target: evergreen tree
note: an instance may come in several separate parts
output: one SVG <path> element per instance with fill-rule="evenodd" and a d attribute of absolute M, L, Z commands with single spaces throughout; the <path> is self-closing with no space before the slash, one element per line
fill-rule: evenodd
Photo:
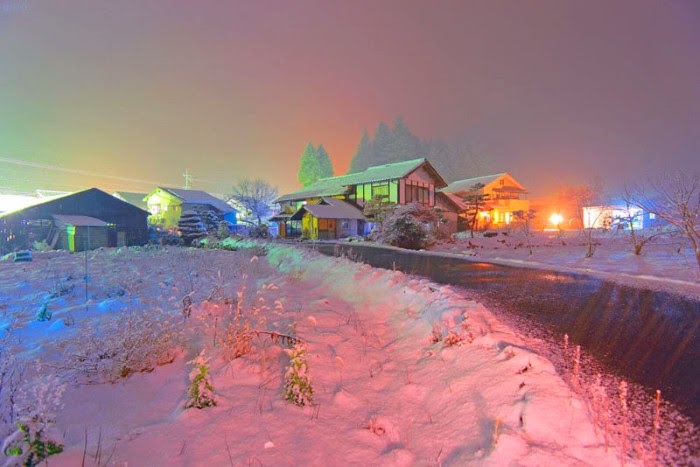
<path fill-rule="evenodd" d="M 372 152 L 372 144 L 367 130 L 365 129 L 363 133 L 355 155 L 351 161 L 348 173 L 355 173 L 363 171 L 368 167 Z"/>
<path fill-rule="evenodd" d="M 322 143 L 317 149 L 317 156 L 319 164 L 319 178 L 332 177 L 334 173 L 331 161 L 329 156 Z"/>
<path fill-rule="evenodd" d="M 320 178 L 321 169 L 317 152 L 317 150 L 310 141 L 307 145 L 305 150 L 301 157 L 300 166 L 298 173 L 298 180 L 303 186 L 307 186 L 313 183 Z"/>
<path fill-rule="evenodd" d="M 199 238 L 205 237 L 207 232 L 205 227 L 199 215 L 194 210 L 187 210 L 182 213 L 178 223 L 178 230 L 186 246 L 187 245 L 191 245 L 193 241 Z"/>
<path fill-rule="evenodd" d="M 379 123 L 376 131 L 373 146 L 374 150 L 372 156 L 373 156 L 369 162 L 368 166 L 383 165 L 392 162 L 396 162 L 392 158 L 393 135 L 388 126 L 383 121 Z"/>
<path fill-rule="evenodd" d="M 479 214 L 490 200 L 490 195 L 483 192 L 484 184 L 480 183 L 476 183 L 471 187 L 469 192 L 463 197 L 463 201 L 466 207 L 466 212 L 467 220 L 471 235 L 474 239 L 474 233 L 478 226 Z"/>
<path fill-rule="evenodd" d="M 423 150 L 423 145 L 420 139 L 412 133 L 404 121 L 402 117 L 398 116 L 395 120 L 392 135 L 393 139 L 389 156 L 390 162 L 397 162 L 424 157 Z"/>
<path fill-rule="evenodd" d="M 221 220 L 217 214 L 212 210 L 205 210 L 207 211 L 200 212 L 199 215 L 202 222 L 205 226 L 207 233 L 215 233 L 218 229 L 219 223 Z"/>

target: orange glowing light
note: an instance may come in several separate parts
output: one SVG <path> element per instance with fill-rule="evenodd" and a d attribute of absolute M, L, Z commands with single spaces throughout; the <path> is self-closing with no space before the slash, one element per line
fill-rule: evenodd
<path fill-rule="evenodd" d="M 560 213 L 555 213 L 551 215 L 549 219 L 550 223 L 554 225 L 555 226 L 559 226 L 563 221 L 563 217 Z"/>

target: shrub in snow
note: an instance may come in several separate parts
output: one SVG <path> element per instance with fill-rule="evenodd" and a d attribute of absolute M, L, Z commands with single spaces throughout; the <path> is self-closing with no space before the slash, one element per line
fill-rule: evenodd
<path fill-rule="evenodd" d="M 76 336 L 65 345 L 65 360 L 66 369 L 75 373 L 76 377 L 85 377 L 90 382 L 112 382 L 135 373 L 153 370 L 156 366 L 171 362 L 174 357 L 174 351 L 180 345 L 181 337 L 171 316 L 159 309 L 152 309 L 100 315 L 96 320 L 83 322 Z"/>
<path fill-rule="evenodd" d="M 38 321 L 42 322 L 51 320 L 52 316 L 52 313 L 48 310 L 48 306 L 47 304 L 43 304 L 40 310 L 37 314 L 36 317 L 37 321 Z"/>
<path fill-rule="evenodd" d="M 229 361 L 239 358 L 249 353 L 251 349 L 251 345 L 252 335 L 250 331 L 249 320 L 244 320 L 241 325 L 240 319 L 236 319 L 227 325 L 223 334 L 219 342 L 223 348 L 223 356 L 224 360 Z"/>
<path fill-rule="evenodd" d="M 187 363 L 189 363 L 195 366 L 189 374 L 190 386 L 188 390 L 188 400 L 185 406 L 187 408 L 202 408 L 216 405 L 213 392 L 213 386 L 211 382 L 210 372 L 208 364 L 208 360 L 205 356 L 205 352 L 203 349 L 196 358 Z"/>
<path fill-rule="evenodd" d="M 378 241 L 402 248 L 413 249 L 422 249 L 428 247 L 432 241 L 431 232 L 439 220 L 434 210 L 430 209 L 418 204 L 408 204 L 410 205 L 399 206 L 392 210 L 383 220 L 372 236 L 372 238 Z"/>
<path fill-rule="evenodd" d="M 292 349 L 285 349 L 285 351 L 290 357 L 290 364 L 285 374 L 285 383 L 284 398 L 295 405 L 301 406 L 310 405 L 312 401 L 313 389 L 308 371 L 308 363 L 306 355 L 306 348 L 301 342 L 297 342 Z"/>
<path fill-rule="evenodd" d="M 249 228 L 248 233 L 249 237 L 254 238 L 259 238 L 266 239 L 270 237 L 269 228 L 267 224 L 259 224 Z"/>
<path fill-rule="evenodd" d="M 16 430 L 2 442 L 2 451 L 4 455 L 13 458 L 13 465 L 20 462 L 26 466 L 38 465 L 48 457 L 62 452 L 63 446 L 59 443 L 46 438 L 48 430 L 55 423 L 56 413 L 62 406 L 62 397 L 65 387 L 56 376 L 50 375 L 39 378 L 33 382 L 29 391 L 22 391 L 19 395 L 18 399 L 19 413 L 23 414 L 20 420 L 15 423 Z"/>
<path fill-rule="evenodd" d="M 224 220 L 219 222 L 217 229 L 217 238 L 221 240 L 228 238 L 229 238 L 230 234 L 230 222 Z"/>
<path fill-rule="evenodd" d="M 190 245 L 196 240 L 206 236 L 206 228 L 199 215 L 195 211 L 187 210 L 182 213 L 179 221 L 178 222 L 178 230 L 182 239 L 186 245 Z"/>

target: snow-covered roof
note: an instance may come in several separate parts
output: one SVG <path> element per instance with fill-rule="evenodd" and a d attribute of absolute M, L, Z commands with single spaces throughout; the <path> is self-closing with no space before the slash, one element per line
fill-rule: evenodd
<path fill-rule="evenodd" d="M 321 219 L 363 219 L 365 218 L 361 210 L 347 202 L 333 198 L 323 198 L 319 204 L 309 204 L 305 205 L 290 218 L 293 220 L 300 220 L 303 214 L 303 211 L 307 211 L 315 217 Z"/>
<path fill-rule="evenodd" d="M 360 184 L 384 181 L 394 179 L 403 178 L 423 165 L 437 180 L 436 187 L 448 185 L 425 158 L 411 160 L 370 167 L 361 172 L 320 179 L 312 184 L 292 193 L 281 196 L 275 202 L 279 202 L 345 194 L 351 186 Z"/>
<path fill-rule="evenodd" d="M 452 182 L 441 190 L 444 192 L 452 193 L 456 193 L 468 191 L 471 191 L 473 186 L 477 184 L 481 184 L 486 185 L 506 175 L 506 173 L 501 173 L 497 174 L 470 178 L 456 181 Z"/>
<path fill-rule="evenodd" d="M 53 219 L 57 222 L 63 225 L 68 225 L 86 227 L 105 227 L 109 225 L 108 223 L 96 218 L 88 216 L 80 215 L 52 215 Z"/>
<path fill-rule="evenodd" d="M 526 193 L 525 188 L 521 185 L 507 172 L 491 175 L 483 175 L 480 177 L 466 178 L 463 180 L 458 180 L 451 183 L 441 190 L 444 192 L 449 193 L 461 193 L 467 191 L 471 191 L 473 186 L 479 183 L 483 185 L 487 185 L 499 179 L 507 176 L 514 184 L 509 184 L 505 186 L 494 188 L 493 191 L 516 191 Z"/>
<path fill-rule="evenodd" d="M 164 187 L 158 187 L 158 188 L 171 194 L 181 199 L 183 203 L 194 204 L 202 204 L 209 205 L 224 213 L 235 212 L 235 209 L 222 200 L 204 191 L 198 190 L 192 190 Z"/>

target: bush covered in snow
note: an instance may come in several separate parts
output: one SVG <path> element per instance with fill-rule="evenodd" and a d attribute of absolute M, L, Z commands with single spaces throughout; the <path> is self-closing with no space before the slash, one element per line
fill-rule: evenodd
<path fill-rule="evenodd" d="M 2 443 L 2 453 L 10 459 L 9 465 L 17 465 L 34 466 L 39 464 L 48 457 L 63 452 L 63 447 L 60 443 L 48 438 L 50 430 L 56 420 L 57 413 L 62 407 L 62 397 L 66 387 L 55 375 L 48 375 L 37 378 L 24 388 L 18 395 L 16 403 L 17 407 L 17 412 L 21 414 L 19 418 L 15 423 L 16 430 L 4 439 Z"/>
<path fill-rule="evenodd" d="M 382 221 L 372 235 L 372 239 L 402 248 L 418 250 L 426 248 L 433 242 L 432 233 L 436 231 L 436 226 L 439 220 L 434 210 L 415 203 L 394 208 Z"/>
<path fill-rule="evenodd" d="M 135 373 L 152 370 L 157 366 L 172 361 L 176 350 L 180 344 L 181 335 L 174 323 L 173 316 L 158 309 L 143 309 L 130 311 L 116 315 L 104 315 L 92 321 L 81 323 L 76 338 L 64 343 L 65 363 L 67 370 L 74 372 L 76 376 L 85 378 L 90 382 L 112 382 Z"/>

